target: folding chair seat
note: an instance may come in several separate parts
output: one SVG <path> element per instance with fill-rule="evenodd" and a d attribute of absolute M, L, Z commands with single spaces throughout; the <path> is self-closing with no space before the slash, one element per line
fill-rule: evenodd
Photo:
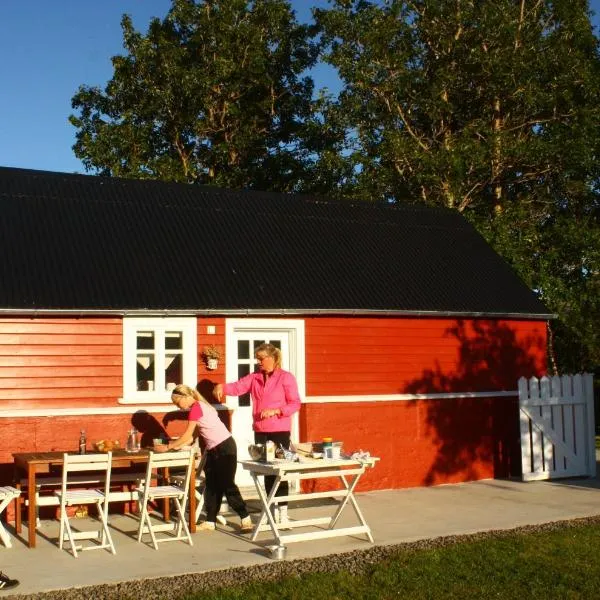
<path fill-rule="evenodd" d="M 64 454 L 61 490 L 56 492 L 60 503 L 60 517 L 59 548 L 62 549 L 65 541 L 69 541 L 74 556 L 78 557 L 77 550 L 108 549 L 114 554 L 116 553 L 108 527 L 107 517 L 108 513 L 108 498 L 110 490 L 110 483 L 112 452 L 107 453 L 76 455 Z M 96 505 L 101 524 L 101 529 L 93 531 L 73 531 L 70 524 L 67 507 L 81 504 L 90 505 Z M 72 489 L 72 485 L 81 485 L 69 481 L 69 474 L 92 471 L 104 473 L 104 483 L 103 490 L 95 489 Z M 76 547 L 75 540 L 86 539 L 97 540 L 100 544 L 82 547 Z"/>
<path fill-rule="evenodd" d="M 138 532 L 138 542 L 142 542 L 143 533 L 149 533 L 154 548 L 158 550 L 158 543 L 170 541 L 187 540 L 189 544 L 194 545 L 191 536 L 185 517 L 185 511 L 187 503 L 187 492 L 194 467 L 195 452 L 193 448 L 161 453 L 156 453 L 150 450 L 146 476 L 143 484 L 137 488 L 140 506 L 140 520 Z M 154 523 L 149 504 L 161 499 L 171 499 L 175 502 L 176 518 L 172 524 Z M 181 486 L 173 485 L 151 485 L 153 470 L 185 467 Z M 157 537 L 157 532 L 166 532 L 167 536 Z"/>
<path fill-rule="evenodd" d="M 11 548 L 12 544 L 8 533 L 4 527 L 1 518 L 2 514 L 12 501 L 20 496 L 21 491 L 11 486 L 0 487 L 0 538 L 7 548 Z"/>

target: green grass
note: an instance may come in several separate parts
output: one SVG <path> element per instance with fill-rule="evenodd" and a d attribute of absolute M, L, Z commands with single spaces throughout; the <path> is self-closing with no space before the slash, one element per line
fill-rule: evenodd
<path fill-rule="evenodd" d="M 600 522 L 588 522 L 556 530 L 530 533 L 516 533 L 485 537 L 436 548 L 417 550 L 401 550 L 390 559 L 371 566 L 361 575 L 353 575 L 344 571 L 333 574 L 318 573 L 286 578 L 279 581 L 253 583 L 232 588 L 224 588 L 208 593 L 186 596 L 187 600 L 336 600 L 409 598 L 433 600 L 438 598 L 451 599 L 491 598 L 502 599 L 586 599 L 600 598 Z"/>

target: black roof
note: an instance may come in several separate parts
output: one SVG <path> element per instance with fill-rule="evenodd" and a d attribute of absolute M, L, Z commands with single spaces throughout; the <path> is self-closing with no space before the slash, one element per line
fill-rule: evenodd
<path fill-rule="evenodd" d="M 18 169 L 0 167 L 0 311 L 95 311 L 102 312 L 155 311 L 227 314 L 278 314 L 353 313 L 477 315 L 549 318 L 548 310 L 462 216 L 455 211 L 418 206 L 344 202 L 297 195 L 227 190 L 201 186 Z"/>

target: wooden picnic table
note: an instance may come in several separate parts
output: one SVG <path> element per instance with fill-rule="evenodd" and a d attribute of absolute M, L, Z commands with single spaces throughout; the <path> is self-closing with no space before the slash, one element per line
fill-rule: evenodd
<path fill-rule="evenodd" d="M 17 488 L 21 489 L 21 475 L 24 474 L 27 480 L 27 493 L 20 497 L 28 500 L 28 546 L 34 549 L 36 545 L 36 531 L 37 505 L 36 488 L 38 475 L 49 475 L 56 467 L 62 467 L 65 452 L 53 451 L 51 452 L 35 452 L 13 453 L 15 476 L 15 484 Z M 135 452 L 128 452 L 122 449 L 114 449 L 112 453 L 112 468 L 125 468 L 148 463 L 149 449 L 141 449 Z M 195 518 L 196 506 L 196 499 L 194 487 L 195 480 L 193 476 L 190 483 L 189 498 L 189 526 L 191 534 L 196 532 L 196 522 Z M 15 529 L 19 534 L 22 528 L 21 515 L 21 500 L 17 500 L 15 515 Z M 169 503 L 166 499 L 163 505 L 163 516 L 167 522 L 169 519 Z M 163 477 L 168 478 L 168 472 L 163 472 Z M 137 474 L 132 474 L 132 482 Z"/>

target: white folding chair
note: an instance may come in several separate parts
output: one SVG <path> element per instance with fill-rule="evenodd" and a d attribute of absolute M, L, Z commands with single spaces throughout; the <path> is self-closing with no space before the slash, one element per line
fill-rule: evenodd
<path fill-rule="evenodd" d="M 11 486 L 0 487 L 0 538 L 7 548 L 11 548 L 12 544 L 8 533 L 4 527 L 1 518 L 1 516 L 9 504 L 15 499 L 19 498 L 21 491 Z"/>
<path fill-rule="evenodd" d="M 63 470 L 61 490 L 56 492 L 60 503 L 60 519 L 59 548 L 62 549 L 64 541 L 69 541 L 74 556 L 78 557 L 77 550 L 87 550 L 108 548 L 113 554 L 117 554 L 108 528 L 107 518 L 108 512 L 108 497 L 110 489 L 110 481 L 112 453 L 107 453 L 76 455 L 64 454 Z M 88 505 L 96 505 L 98 513 L 102 526 L 100 530 L 90 531 L 73 531 L 70 524 L 67 507 L 81 504 Z M 92 471 L 97 472 L 104 472 L 104 489 L 70 489 L 69 474 Z M 76 547 L 75 540 L 90 539 L 99 541 L 98 545 Z"/>
<path fill-rule="evenodd" d="M 140 522 L 138 532 L 138 542 L 141 542 L 144 533 L 150 534 L 154 548 L 158 550 L 158 543 L 170 541 L 187 540 L 191 546 L 193 543 L 185 515 L 189 485 L 194 466 L 195 451 L 192 447 L 184 450 L 156 453 L 150 450 L 146 477 L 144 483 L 137 488 L 140 506 Z M 161 499 L 173 499 L 176 507 L 177 515 L 176 522 L 169 524 L 153 524 L 149 504 Z M 186 467 L 181 487 L 174 485 L 151 485 L 152 479 L 152 474 L 155 469 L 168 469 L 177 467 Z M 163 537 L 156 537 L 157 532 L 163 532 L 171 534 Z"/>

